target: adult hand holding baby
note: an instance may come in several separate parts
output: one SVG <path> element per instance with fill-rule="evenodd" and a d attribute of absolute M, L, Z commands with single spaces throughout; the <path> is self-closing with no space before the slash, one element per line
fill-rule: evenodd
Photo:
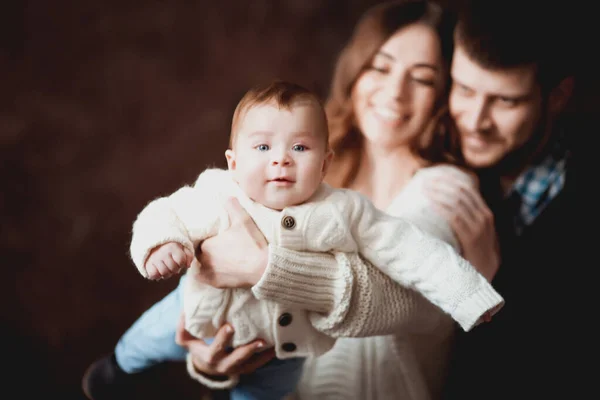
<path fill-rule="evenodd" d="M 268 244 L 264 236 L 250 216 L 236 198 L 231 198 L 224 204 L 229 216 L 230 226 L 217 235 L 203 241 L 199 248 L 197 256 L 202 266 L 198 277 L 200 281 L 214 287 L 219 288 L 251 287 L 259 281 L 267 267 L 268 259 Z"/>

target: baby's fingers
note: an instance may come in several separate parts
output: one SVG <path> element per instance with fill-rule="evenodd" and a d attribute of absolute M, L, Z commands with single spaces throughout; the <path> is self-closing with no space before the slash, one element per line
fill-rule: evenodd
<path fill-rule="evenodd" d="M 161 277 L 160 274 L 155 266 L 151 263 L 146 263 L 146 265 L 145 267 L 148 279 L 155 280 L 160 278 Z"/>
<path fill-rule="evenodd" d="M 178 249 L 170 252 L 169 256 L 165 262 L 169 269 L 171 273 L 177 273 L 186 268 L 191 264 L 188 260 L 188 255 L 183 248 L 178 248 Z"/>

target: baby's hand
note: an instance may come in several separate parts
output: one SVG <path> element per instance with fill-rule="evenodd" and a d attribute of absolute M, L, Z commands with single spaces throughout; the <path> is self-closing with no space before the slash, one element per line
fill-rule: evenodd
<path fill-rule="evenodd" d="M 180 244 L 175 242 L 169 242 L 153 249 L 144 266 L 149 279 L 154 280 L 165 279 L 177 274 L 185 268 L 188 268 L 194 259 L 194 255 L 191 251 Z"/>

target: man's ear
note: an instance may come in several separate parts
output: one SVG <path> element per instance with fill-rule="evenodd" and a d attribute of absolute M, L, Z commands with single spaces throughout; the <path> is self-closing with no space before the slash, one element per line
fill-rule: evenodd
<path fill-rule="evenodd" d="M 333 150 L 328 150 L 323 163 L 322 172 L 322 177 L 323 179 L 326 175 L 333 159 L 334 155 L 334 154 Z"/>
<path fill-rule="evenodd" d="M 229 149 L 225 152 L 226 161 L 227 159 L 228 169 L 231 171 L 235 171 L 236 167 L 235 153 L 233 150 Z"/>
<path fill-rule="evenodd" d="M 572 76 L 565 78 L 550 92 L 548 104 L 550 113 L 553 115 L 555 115 L 563 111 L 569 100 L 570 99 L 574 89 L 574 79 Z"/>

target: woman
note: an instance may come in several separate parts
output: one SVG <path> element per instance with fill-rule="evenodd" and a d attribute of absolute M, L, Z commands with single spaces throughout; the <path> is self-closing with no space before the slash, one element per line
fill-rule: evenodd
<path fill-rule="evenodd" d="M 439 7 L 420 1 L 384 3 L 371 9 L 358 24 L 353 36 L 339 58 L 327 104 L 332 147 L 337 155 L 326 180 L 332 185 L 357 190 L 370 198 L 379 208 L 408 219 L 457 248 L 490 280 L 499 264 L 491 214 L 478 193 L 474 178 L 449 164 L 458 164 L 459 160 L 445 151 L 454 148 L 450 138 L 438 129 L 445 106 L 449 59 L 452 52 L 452 26 Z M 203 243 L 201 263 L 213 265 L 215 276 L 207 277 L 207 282 L 224 286 L 252 286 L 256 296 L 323 312 L 323 318 L 313 320 L 314 325 L 334 336 L 364 336 L 397 334 L 356 339 L 340 338 L 332 351 L 307 364 L 300 393 L 301 398 L 422 399 L 439 397 L 454 329 L 452 321 L 411 291 L 400 288 L 369 266 L 346 255 L 338 255 L 338 266 L 346 262 L 348 275 L 322 276 L 323 265 L 312 270 L 310 259 L 283 249 L 269 248 L 239 206 L 233 205 L 232 213 L 240 222 L 231 231 Z M 248 354 L 226 355 L 193 340 L 180 329 L 178 339 L 183 346 L 193 344 L 196 368 L 210 375 L 227 374 Z M 252 237 L 250 246 L 237 245 L 251 262 L 233 259 L 231 243 Z M 327 293 L 322 302 L 314 298 L 314 284 Z"/>
<path fill-rule="evenodd" d="M 443 151 L 452 144 L 437 128 L 438 116 L 444 112 L 453 26 L 438 6 L 422 1 L 383 3 L 371 9 L 358 24 L 354 34 L 338 60 L 327 108 L 336 160 L 327 179 L 331 185 L 355 189 L 368 197 L 380 208 L 404 217 L 457 248 L 490 280 L 497 267 L 493 224 L 471 177 L 457 168 L 434 164 L 459 162 Z M 268 244 L 253 222 L 236 202 L 229 204 L 232 224 L 229 229 L 202 244 L 200 258 L 206 282 L 218 287 L 253 287 L 255 296 L 320 312 L 311 322 L 317 329 L 336 337 L 365 337 L 361 339 L 340 339 L 331 352 L 307 364 L 300 394 L 307 399 L 332 397 L 370 399 L 400 398 L 413 399 L 435 398 L 441 385 L 454 326 L 447 316 L 414 292 L 398 285 L 353 254 L 333 254 L 328 260 Z M 185 358 L 186 349 L 192 353 L 196 370 L 209 376 L 247 373 L 269 361 L 272 351 L 256 354 L 260 340 L 225 352 L 232 333 L 223 327 L 209 346 L 187 334 L 180 325 L 176 339 L 180 347 L 174 346 L 172 326 L 167 319 L 181 308 L 177 289 L 146 313 L 122 338 L 116 348 L 116 357 L 92 368 L 83 380 L 89 394 L 97 372 L 123 368 L 129 374 L 149 367 L 148 350 L 152 353 L 152 362 Z M 440 215 L 431 211 L 434 203 Z"/>

